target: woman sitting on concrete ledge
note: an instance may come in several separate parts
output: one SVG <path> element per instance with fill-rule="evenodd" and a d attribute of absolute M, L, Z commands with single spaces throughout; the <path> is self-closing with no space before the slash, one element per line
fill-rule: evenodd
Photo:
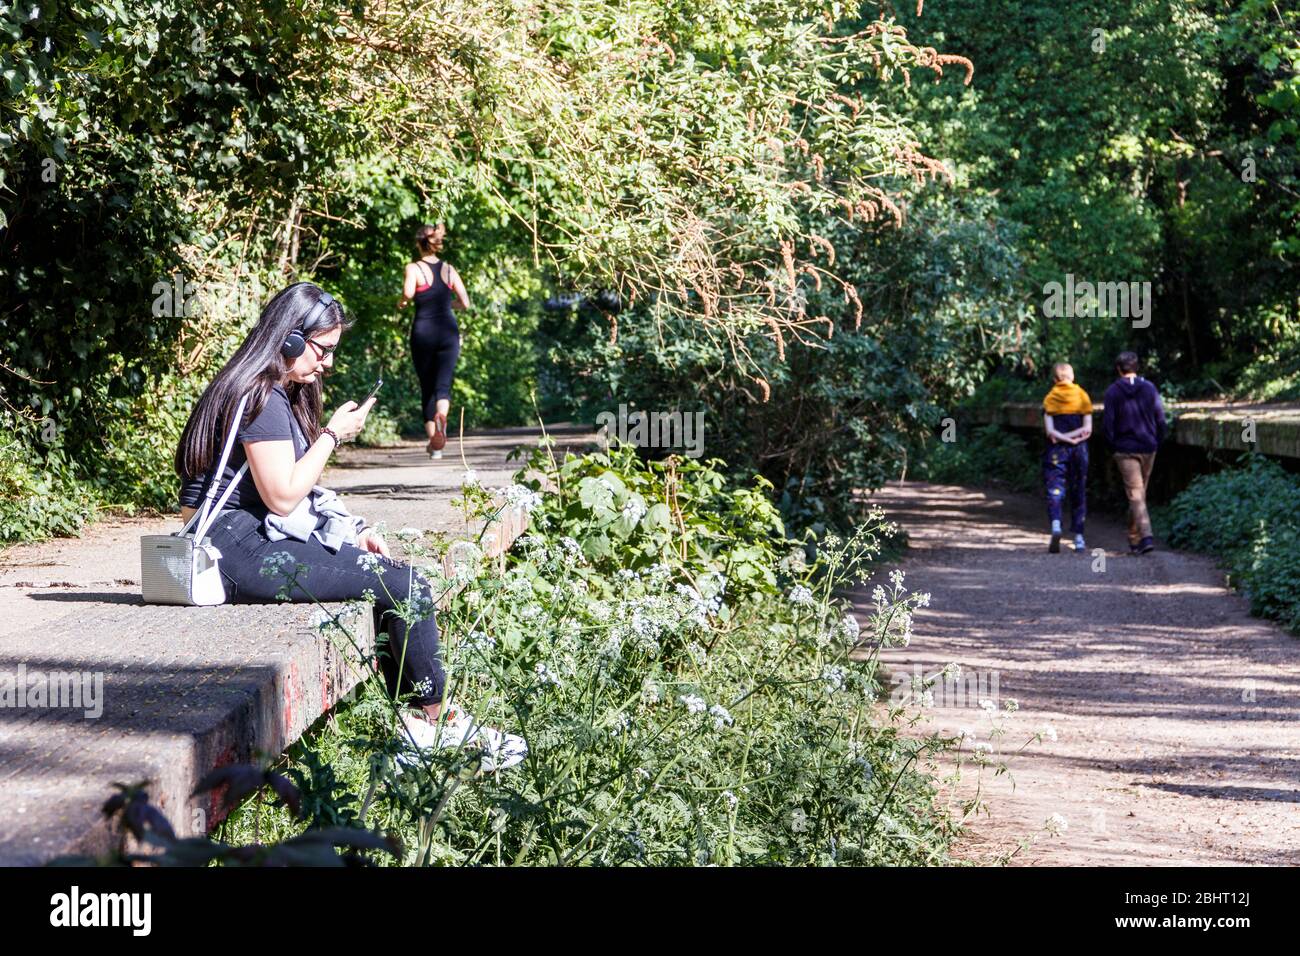
<path fill-rule="evenodd" d="M 390 694 L 413 693 L 413 708 L 403 718 L 418 746 L 482 746 L 484 769 L 499 769 L 519 763 L 527 751 L 522 739 L 480 725 L 454 705 L 443 706 L 445 684 L 430 586 L 423 576 L 391 558 L 382 537 L 346 511 L 334 495 L 316 484 L 337 445 L 358 435 L 375 400 L 344 403 L 322 428 L 322 377 L 331 366 L 342 334 L 351 324 L 336 301 L 314 284 L 301 282 L 284 289 L 267 304 L 254 328 L 200 397 L 184 429 L 174 464 L 182 482 L 180 501 L 185 522 L 200 507 L 241 399 L 247 399 L 236 442 L 217 489 L 222 491 L 247 464 L 208 536 L 221 553 L 220 569 L 230 603 L 274 602 L 286 579 L 273 571 L 284 563 L 305 566 L 294 578 L 289 600 L 331 602 L 361 599 L 367 590 L 375 594 L 376 633 L 388 632 L 388 648 L 381 657 Z M 397 606 L 413 599 L 429 613 L 409 627 L 396 612 Z"/>

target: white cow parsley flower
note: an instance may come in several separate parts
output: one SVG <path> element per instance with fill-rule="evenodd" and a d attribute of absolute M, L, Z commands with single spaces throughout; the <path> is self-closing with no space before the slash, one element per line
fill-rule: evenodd
<path fill-rule="evenodd" d="M 733 722 L 732 716 L 726 708 L 719 704 L 716 704 L 709 708 L 709 713 L 713 716 L 716 729 L 721 729 L 725 726 L 730 726 Z"/>
<path fill-rule="evenodd" d="M 797 585 L 790 590 L 788 598 L 791 603 L 796 606 L 812 606 L 815 602 L 813 594 L 808 588 L 802 585 Z"/>
<path fill-rule="evenodd" d="M 260 573 L 264 576 L 272 577 L 288 573 L 284 569 L 288 567 L 292 568 L 295 562 L 292 554 L 286 551 L 280 551 L 266 555 L 263 559 Z"/>
<path fill-rule="evenodd" d="M 542 495 L 521 484 L 514 484 L 506 488 L 497 489 L 497 494 L 505 498 L 506 506 L 518 513 L 526 513 L 539 506 L 542 502 Z"/>
<path fill-rule="evenodd" d="M 632 524 L 638 524 L 647 513 L 645 506 L 637 498 L 629 498 L 621 509 L 622 516 Z"/>
<path fill-rule="evenodd" d="M 679 695 L 678 701 L 685 705 L 690 713 L 699 713 L 704 712 L 707 708 L 707 704 L 704 699 L 694 695 Z"/>

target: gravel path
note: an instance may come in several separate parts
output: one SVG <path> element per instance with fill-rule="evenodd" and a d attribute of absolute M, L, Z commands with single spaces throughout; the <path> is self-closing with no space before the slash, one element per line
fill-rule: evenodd
<path fill-rule="evenodd" d="M 1143 557 L 1129 557 L 1123 527 L 1103 518 L 1089 519 L 1089 554 L 1048 554 L 1044 509 L 1034 497 L 918 483 L 891 486 L 872 496 L 910 535 L 912 547 L 902 566 L 908 588 L 933 594 L 930 606 L 917 612 L 912 644 L 882 655 L 893 673 L 909 677 L 917 666 L 930 676 L 951 661 L 963 665 L 962 681 L 938 685 L 926 730 L 969 728 L 986 740 L 989 721 L 977 704 L 981 695 L 1016 700 L 1020 706 L 998 748 L 1011 773 L 982 782 L 991 814 L 974 819 L 956 855 L 984 863 L 1011 852 L 1026 837 L 1030 845 L 1011 856 L 1014 863 L 1087 865 L 1300 864 L 1300 639 L 1249 615 L 1244 599 L 1226 589 L 1212 558 L 1162 549 Z M 1011 754 L 1035 731 L 1049 723 L 1057 734 Z M 1053 837 L 1042 826 L 1053 813 L 1066 818 L 1066 831 Z M 950 793 L 969 794 L 974 770 L 969 763 Z M 1091 550 L 1105 547 L 1104 571 Z"/>

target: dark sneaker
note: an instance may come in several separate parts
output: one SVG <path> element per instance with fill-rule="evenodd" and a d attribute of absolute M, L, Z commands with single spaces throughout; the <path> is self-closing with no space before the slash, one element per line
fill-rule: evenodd
<path fill-rule="evenodd" d="M 1149 536 L 1142 539 L 1138 544 L 1135 549 L 1137 553 L 1144 554 L 1151 552 L 1155 549 L 1153 538 Z"/>
<path fill-rule="evenodd" d="M 1057 530 L 1052 531 L 1049 546 L 1049 553 L 1055 554 L 1060 552 L 1061 531 Z"/>

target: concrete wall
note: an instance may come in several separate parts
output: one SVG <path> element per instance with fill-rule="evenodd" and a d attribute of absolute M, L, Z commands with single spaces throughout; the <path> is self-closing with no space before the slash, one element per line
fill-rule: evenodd
<path fill-rule="evenodd" d="M 1225 451 L 1252 451 L 1283 458 L 1300 459 L 1300 408 L 1274 405 L 1208 405 L 1204 403 L 1176 404 L 1166 404 L 1167 415 L 1173 420 L 1172 441 L 1179 445 Z M 971 411 L 966 415 L 973 421 L 986 424 L 991 423 L 1013 428 L 1040 430 L 1042 426 L 1041 406 L 1034 403 L 1006 403 L 999 406 Z M 1094 403 L 1094 435 L 1099 436 L 1104 403 Z M 1254 442 L 1249 441 L 1253 428 Z"/>

